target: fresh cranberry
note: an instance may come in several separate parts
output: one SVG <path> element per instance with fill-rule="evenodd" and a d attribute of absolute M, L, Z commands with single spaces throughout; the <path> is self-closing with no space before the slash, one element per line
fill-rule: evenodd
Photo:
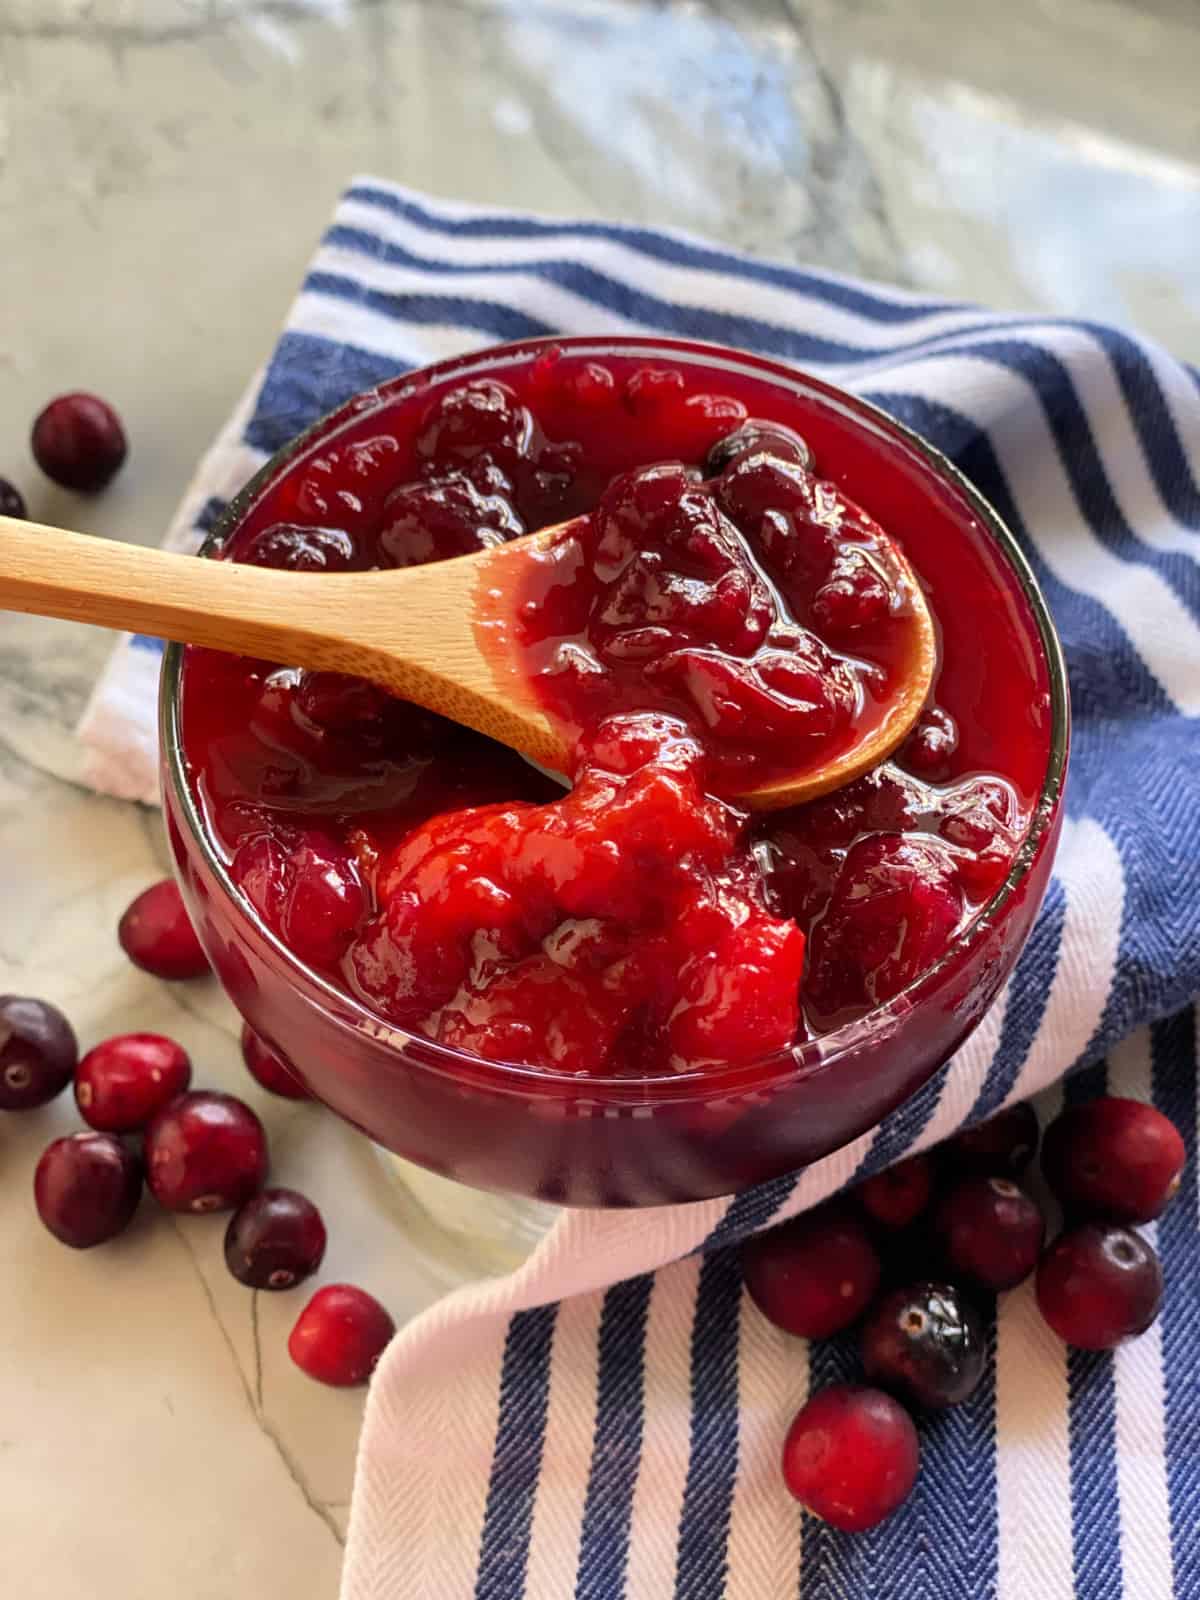
<path fill-rule="evenodd" d="M 353 1387 L 366 1382 L 395 1332 L 395 1323 L 378 1301 L 361 1289 L 345 1284 L 332 1284 L 317 1291 L 301 1313 L 289 1337 L 288 1348 L 293 1361 L 310 1377 L 334 1387 Z"/>
<path fill-rule="evenodd" d="M 961 1403 L 974 1391 L 983 1373 L 986 1356 L 985 1334 L 979 1318 L 955 1287 L 942 1283 L 922 1282 L 892 1292 L 874 1306 L 861 1331 L 861 1350 L 867 1377 L 916 1404 L 933 1409 Z"/>
<path fill-rule="evenodd" d="M 929 1157 L 919 1153 L 865 1180 L 855 1191 L 860 1204 L 873 1221 L 888 1229 L 902 1230 L 924 1212 L 930 1201 L 933 1186 L 932 1167 Z"/>
<path fill-rule="evenodd" d="M 0 1110 L 19 1111 L 42 1105 L 55 1097 L 70 1083 L 78 1058 L 78 1048 L 73 1030 L 61 1012 L 50 1004 L 36 999 L 9 995 L 0 997 Z"/>
<path fill-rule="evenodd" d="M 742 1250 L 742 1267 L 747 1290 L 760 1310 L 777 1326 L 800 1337 L 826 1338 L 852 1324 L 868 1306 L 880 1281 L 880 1262 L 864 1226 L 853 1217 L 837 1208 L 821 1208 L 751 1239 Z"/>
<path fill-rule="evenodd" d="M 326 1231 L 319 1211 L 306 1197 L 288 1188 L 272 1188 L 263 1190 L 244 1203 L 231 1219 L 225 1237 L 224 1250 L 227 1267 L 236 1279 L 253 1288 L 277 1291 L 291 1288 L 316 1271 L 325 1253 Z"/>
<path fill-rule="evenodd" d="M 172 879 L 164 879 L 145 890 L 134 899 L 121 917 L 118 927 L 118 940 L 125 953 L 136 966 L 160 978 L 178 980 L 197 977 L 209 972 L 209 964 L 189 918 L 177 883 Z"/>
<path fill-rule="evenodd" d="M 1176 1127 L 1153 1106 L 1128 1098 L 1106 1096 L 1067 1108 L 1048 1126 L 1042 1151 L 1042 1169 L 1048 1183 L 1069 1217 L 1124 1222 L 1147 1222 L 1159 1216 L 1179 1188 L 1186 1157 L 1185 1143 Z"/>
<path fill-rule="evenodd" d="M 268 1171 L 267 1141 L 261 1122 L 251 1109 L 231 1095 L 209 1091 L 193 1091 L 182 1095 L 160 1111 L 147 1127 L 144 1146 L 148 1185 L 156 1200 L 170 1211 L 201 1213 L 232 1209 L 242 1204 L 262 1186 Z"/>
<path fill-rule="evenodd" d="M 40 468 L 55 482 L 66 488 L 84 492 L 95 492 L 105 487 L 118 472 L 127 455 L 127 443 L 120 420 L 110 405 L 93 395 L 74 391 L 56 398 L 43 409 L 34 422 L 31 441 L 33 454 Z"/>
<path fill-rule="evenodd" d="M 241 1032 L 241 1048 L 244 1062 L 251 1075 L 262 1087 L 282 1097 L 295 1100 L 307 1100 L 312 1098 L 304 1084 L 286 1062 L 283 1056 L 269 1047 L 245 1022 Z"/>
<path fill-rule="evenodd" d="M 352 570 L 359 564 L 355 542 L 351 535 L 342 529 L 279 523 L 260 530 L 243 544 L 238 543 L 232 557 L 239 563 L 302 572 L 344 572 Z"/>
<path fill-rule="evenodd" d="M 0 515 L 17 519 L 25 519 L 27 515 L 26 505 L 23 497 L 18 489 L 8 480 L 0 477 Z"/>
<path fill-rule="evenodd" d="M 813 455 L 810 447 L 801 436 L 785 426 L 749 419 L 732 432 L 723 436 L 711 447 L 705 460 L 704 472 L 707 477 L 720 476 L 736 458 L 749 451 L 755 451 L 774 459 L 793 463 L 807 471 L 813 468 Z"/>
<path fill-rule="evenodd" d="M 1036 1267 L 1045 1237 L 1045 1222 L 1037 1203 L 1007 1178 L 968 1175 L 953 1185 L 943 1196 L 934 1215 L 934 1230 L 949 1272 L 994 1293 L 1010 1289 L 1028 1277 Z"/>
<path fill-rule="evenodd" d="M 950 775 L 951 759 L 957 747 L 959 737 L 957 725 L 953 717 L 943 709 L 936 706 L 929 706 L 921 714 L 915 726 L 894 757 L 904 768 L 929 782 L 940 782 Z"/>
<path fill-rule="evenodd" d="M 90 1248 L 116 1236 L 128 1225 L 138 1206 L 142 1188 L 142 1161 L 114 1135 L 91 1131 L 81 1131 L 51 1142 L 38 1162 L 34 1179 L 35 1204 L 42 1222 L 61 1242 L 78 1249 Z"/>
<path fill-rule="evenodd" d="M 816 1392 L 799 1412 L 788 1429 L 783 1452 L 783 1476 L 788 1491 L 809 1511 L 843 1532 L 862 1532 L 887 1519 L 907 1498 L 915 1482 L 919 1465 L 919 1440 L 911 1417 L 893 1397 L 877 1389 L 840 1383 Z"/>
<path fill-rule="evenodd" d="M 75 1075 L 75 1099 L 84 1119 L 93 1127 L 102 1131 L 126 1132 L 141 1128 L 163 1107 L 188 1088 L 192 1073 L 189 1058 L 179 1045 L 167 1037 L 152 1033 L 130 1033 L 109 1038 L 89 1051 L 80 1062 Z"/>
<path fill-rule="evenodd" d="M 951 1167 L 960 1172 L 1011 1178 L 1017 1177 L 1026 1169 L 1038 1149 L 1039 1125 L 1036 1112 L 1030 1103 L 1023 1102 L 1012 1106 L 985 1121 L 958 1133 L 939 1147 L 939 1153 Z"/>
<path fill-rule="evenodd" d="M 1157 1317 L 1164 1285 L 1159 1260 L 1152 1248 L 1136 1233 L 1122 1226 L 1086 1222 L 1061 1234 L 1047 1249 L 1037 1269 L 1036 1290 L 1039 1309 L 1049 1326 L 1068 1344 L 1091 1350 L 1107 1350 L 1145 1331 Z"/>

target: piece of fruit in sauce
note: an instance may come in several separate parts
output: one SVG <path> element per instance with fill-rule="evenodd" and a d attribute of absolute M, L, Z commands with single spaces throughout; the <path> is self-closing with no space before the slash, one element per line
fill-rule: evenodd
<path fill-rule="evenodd" d="M 487 547 L 537 527 L 591 513 L 506 602 L 510 635 L 534 691 L 578 736 L 570 792 L 507 750 L 356 680 L 190 650 L 183 685 L 184 740 L 191 775 L 210 829 L 244 895 L 295 954 L 394 1023 L 480 1056 L 586 1075 L 658 1074 L 753 1061 L 858 1017 L 895 996 L 928 968 L 1000 885 L 1025 834 L 1047 756 L 1048 720 L 997 575 L 978 548 L 936 540 L 913 515 L 875 508 L 927 587 L 942 639 L 937 699 L 896 757 L 842 790 L 802 807 L 750 816 L 726 797 L 800 743 L 832 750 L 885 694 L 904 603 L 881 526 L 852 497 L 856 481 L 870 489 L 869 456 L 823 448 L 820 416 L 758 423 L 754 408 L 780 410 L 780 390 L 764 381 L 709 372 L 706 382 L 620 355 L 601 365 L 551 352 L 506 366 L 503 378 L 418 387 L 303 455 L 265 491 L 224 549 L 225 557 L 327 572 L 401 566 Z"/>

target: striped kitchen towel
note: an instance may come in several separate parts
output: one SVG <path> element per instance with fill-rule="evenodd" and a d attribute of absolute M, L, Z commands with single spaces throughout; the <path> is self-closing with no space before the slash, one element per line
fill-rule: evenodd
<path fill-rule="evenodd" d="M 168 538 L 188 547 L 265 455 L 346 396 L 412 366 L 484 343 L 546 333 L 655 332 L 713 340 L 784 358 L 870 398 L 931 439 L 974 479 L 1022 539 L 1056 615 L 1070 667 L 1077 730 L 1063 844 L 1044 910 L 1006 991 L 954 1063 L 880 1128 L 807 1172 L 730 1200 L 628 1214 L 568 1213 L 516 1274 L 456 1292 L 401 1332 L 380 1366 L 367 1404 L 344 1579 L 343 1600 L 846 1600 L 952 1596 L 1004 1600 L 1200 1600 L 1200 1246 L 1195 1157 L 1197 1025 L 1190 1002 L 1200 989 L 1200 388 L 1195 374 L 1146 341 L 1086 321 L 1003 315 L 736 255 L 673 232 L 580 221 L 559 221 L 437 201 L 366 178 L 345 193 L 269 365 L 208 457 Z M 1042 1327 L 1027 1286 L 1006 1297 L 981 1390 L 925 1429 L 923 1474 L 910 1504 L 873 1534 L 846 1538 L 802 1514 L 782 1491 L 777 1464 L 783 1429 L 810 1387 L 852 1371 L 849 1349 L 836 1341 L 810 1348 L 773 1330 L 745 1300 L 732 1245 L 749 1233 L 1011 1101 L 1044 1089 L 1044 1110 L 1105 1083 L 1154 1101 L 1181 1126 L 1192 1158 L 1183 1192 L 1154 1229 L 1170 1282 L 1163 1317 L 1147 1336 L 1110 1356 L 1068 1352 Z M 153 798 L 155 645 L 135 638 L 120 646 L 83 725 L 98 788 Z"/>

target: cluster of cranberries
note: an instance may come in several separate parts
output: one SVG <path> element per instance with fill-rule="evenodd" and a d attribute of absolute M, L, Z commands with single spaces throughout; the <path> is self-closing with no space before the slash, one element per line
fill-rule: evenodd
<path fill-rule="evenodd" d="M 87 1128 L 52 1141 L 39 1160 L 34 1177 L 35 1205 L 44 1224 L 63 1243 L 82 1250 L 112 1239 L 129 1226 L 146 1187 L 161 1208 L 182 1213 L 232 1212 L 223 1243 L 227 1267 L 236 1280 L 254 1289 L 288 1290 L 316 1273 L 326 1250 L 326 1229 L 316 1205 L 295 1190 L 266 1186 L 269 1164 L 266 1133 L 258 1116 L 235 1095 L 191 1088 L 191 1062 L 177 1042 L 156 1033 L 134 1032 L 105 1039 L 80 1058 L 74 1031 L 60 1011 L 41 1000 L 4 995 L 0 1000 L 0 1110 L 20 1111 L 47 1103 L 73 1082 L 75 1099 Z M 289 1339 L 291 1358 L 310 1376 L 337 1387 L 364 1383 L 395 1330 L 390 1316 L 372 1296 L 348 1284 L 320 1288 L 302 1311 Z M 164 880 L 138 895 L 119 921 L 118 940 L 133 963 L 160 978 L 179 980 L 203 975 L 209 967 L 174 881 Z M 242 1039 L 244 1063 L 263 1088 L 292 1099 L 308 1099 L 307 1090 L 283 1060 L 246 1027 Z"/>
<path fill-rule="evenodd" d="M 31 449 L 38 466 L 55 484 L 83 493 L 95 493 L 107 486 L 122 466 L 127 454 L 127 440 L 119 417 L 106 401 L 85 392 L 73 392 L 56 397 L 36 416 L 31 433 Z M 21 492 L 8 480 L 0 476 L 0 515 L 25 518 L 27 509 Z"/>
<path fill-rule="evenodd" d="M 1044 1320 L 1065 1342 L 1088 1350 L 1107 1350 L 1147 1329 L 1158 1313 L 1164 1280 L 1156 1253 L 1131 1226 L 1157 1218 L 1179 1187 L 1186 1151 L 1178 1130 L 1152 1106 L 1128 1098 L 1104 1097 L 1067 1108 L 1048 1128 L 1040 1155 L 1043 1178 L 1063 1212 L 1064 1228 L 1047 1248 L 1043 1208 L 1019 1181 L 1036 1153 L 1040 1128 L 1033 1108 L 1025 1103 L 867 1180 L 843 1198 L 753 1239 L 743 1249 L 743 1273 L 749 1295 L 772 1322 L 793 1335 L 822 1340 L 859 1324 L 859 1348 L 866 1384 L 835 1384 L 813 1395 L 792 1422 L 784 1444 L 783 1473 L 788 1490 L 810 1511 L 844 1531 L 865 1531 L 893 1513 L 911 1492 L 919 1467 L 918 1433 L 905 1404 L 928 1411 L 960 1403 L 972 1394 L 984 1371 L 988 1344 L 977 1301 L 1015 1287 L 1035 1273 L 1036 1300 Z"/>

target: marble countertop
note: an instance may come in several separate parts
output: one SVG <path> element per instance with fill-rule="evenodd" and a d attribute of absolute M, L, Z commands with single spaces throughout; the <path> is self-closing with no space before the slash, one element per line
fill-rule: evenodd
<path fill-rule="evenodd" d="M 0 472 L 23 486 L 33 515 L 135 540 L 156 541 L 199 456 L 263 355 L 340 187 L 352 172 L 372 171 L 455 197 L 688 226 L 755 250 L 995 303 L 1135 322 L 1187 358 L 1200 361 L 1200 99 L 1200 11 L 1184 0 L 774 0 L 77 0 L 0 0 Z M 68 1254 L 36 1224 L 30 1196 L 31 1169 L 44 1142 L 74 1122 L 69 1100 L 0 1125 L 0 1499 L 6 1507 L 2 1592 L 37 1600 L 80 1594 L 102 1600 L 249 1600 L 275 1594 L 334 1600 L 362 1396 L 318 1389 L 291 1367 L 283 1347 L 300 1298 L 248 1294 L 224 1273 L 219 1223 L 144 1214 L 112 1248 Z M 387 1179 L 366 1143 L 319 1110 L 248 1093 L 228 1005 L 211 985 L 165 987 L 129 969 L 112 938 L 119 910 L 164 862 L 157 815 L 86 794 L 71 730 L 110 642 L 104 635 L 36 619 L 0 617 L 0 987 L 62 1004 L 86 1043 L 133 1026 L 172 1032 L 193 1053 L 197 1080 L 247 1092 L 269 1124 L 278 1178 L 311 1192 L 330 1224 L 329 1273 L 372 1287 L 402 1319 L 431 1301 L 443 1280 L 405 1241 Z M 25 445 L 31 415 L 54 392 L 93 388 L 119 405 L 133 442 L 131 462 L 109 494 L 83 504 L 39 481 Z"/>

